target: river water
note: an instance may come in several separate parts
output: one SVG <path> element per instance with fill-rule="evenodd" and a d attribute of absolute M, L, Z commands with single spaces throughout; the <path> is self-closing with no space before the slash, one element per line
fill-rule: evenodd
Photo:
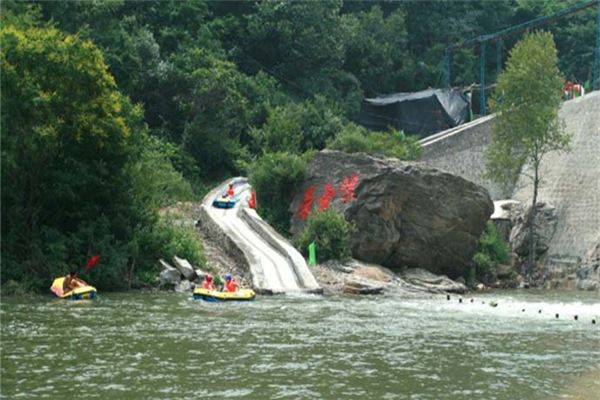
<path fill-rule="evenodd" d="M 100 294 L 98 300 L 87 302 L 60 301 L 49 297 L 1 298 L 1 399 L 69 399 L 79 397 L 90 399 L 396 399 L 598 399 L 594 384 L 600 384 L 600 296 L 596 293 L 514 291 L 466 296 L 460 304 L 456 295 L 449 302 L 445 296 L 403 297 L 392 295 L 373 297 L 340 297 L 300 296 L 262 297 L 251 303 L 215 304 L 193 300 L 185 294 L 141 292 Z M 578 387 L 577 396 L 569 394 L 582 375 L 587 378 L 587 386 Z"/>

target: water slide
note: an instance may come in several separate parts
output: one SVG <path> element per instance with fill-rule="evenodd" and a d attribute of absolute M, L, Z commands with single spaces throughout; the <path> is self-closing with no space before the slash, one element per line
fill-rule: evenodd
<path fill-rule="evenodd" d="M 302 255 L 286 240 L 257 215 L 255 210 L 248 207 L 248 202 L 251 192 L 251 187 L 246 178 L 239 177 L 227 181 L 216 188 L 205 197 L 201 206 L 201 211 L 203 219 L 227 237 L 229 241 L 247 261 L 252 278 L 253 289 L 258 293 L 280 294 L 305 292 L 312 293 L 318 293 L 322 291 L 308 267 Z M 225 193 L 230 182 L 234 185 L 236 204 L 231 208 L 218 208 L 213 206 L 213 202 Z"/>

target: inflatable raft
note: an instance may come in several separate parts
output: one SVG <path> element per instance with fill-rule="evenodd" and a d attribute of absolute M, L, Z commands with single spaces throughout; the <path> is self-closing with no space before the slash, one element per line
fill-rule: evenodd
<path fill-rule="evenodd" d="M 97 291 L 95 287 L 87 285 L 88 286 L 79 287 L 69 292 L 63 293 L 63 284 L 66 277 L 55 278 L 51 287 L 51 291 L 58 297 L 63 299 L 76 300 L 95 299 L 97 295 Z"/>
<path fill-rule="evenodd" d="M 193 298 L 211 302 L 243 301 L 251 301 L 256 297 L 255 292 L 251 289 L 241 289 L 236 292 L 224 292 L 212 290 L 201 288 L 196 288 L 193 293 Z"/>
<path fill-rule="evenodd" d="M 234 207 L 236 204 L 238 200 L 236 197 L 229 197 L 225 195 L 222 196 L 214 200 L 213 205 L 213 207 L 225 209 L 229 209 Z"/>

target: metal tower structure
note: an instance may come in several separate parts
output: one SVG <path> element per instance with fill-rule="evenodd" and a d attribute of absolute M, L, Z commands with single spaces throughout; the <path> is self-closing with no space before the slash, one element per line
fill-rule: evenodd
<path fill-rule="evenodd" d="M 465 47 L 478 46 L 480 53 L 479 59 L 480 61 L 479 69 L 480 85 L 480 111 L 482 115 L 486 115 L 486 54 L 488 47 L 488 43 L 496 43 L 496 64 L 497 72 L 500 73 L 502 68 L 502 54 L 503 38 L 512 36 L 525 31 L 531 28 L 541 26 L 553 22 L 558 19 L 580 11 L 596 5 L 598 6 L 597 31 L 594 64 L 592 74 L 593 90 L 600 90 L 600 0 L 592 0 L 570 6 L 550 15 L 537 18 L 499 31 L 491 34 L 482 35 L 447 47 L 444 54 L 443 71 L 444 87 L 450 87 L 451 77 L 451 62 L 453 50 Z"/>

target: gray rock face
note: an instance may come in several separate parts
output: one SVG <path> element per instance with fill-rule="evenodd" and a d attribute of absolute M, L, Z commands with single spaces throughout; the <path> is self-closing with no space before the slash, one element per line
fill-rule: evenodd
<path fill-rule="evenodd" d="M 337 190 L 330 205 L 341 211 L 346 219 L 354 223 L 357 229 L 352 239 L 352 253 L 355 258 L 393 268 L 408 267 L 421 267 L 430 271 L 456 277 L 461 275 L 476 249 L 477 241 L 493 209 L 493 203 L 485 189 L 460 177 L 392 159 L 380 159 L 360 153 L 353 154 L 324 150 L 315 156 L 309 167 L 309 174 L 299 192 L 295 194 L 291 209 L 294 214 L 291 221 L 291 231 L 296 237 L 302 230 L 306 221 L 298 217 L 298 211 L 306 201 L 305 191 L 313 186 L 315 209 L 327 183 Z M 351 201 L 343 195 L 345 182 L 351 177 L 358 175 L 358 181 L 354 188 L 355 199 Z"/>
<path fill-rule="evenodd" d="M 384 286 L 378 286 L 367 283 L 363 281 L 355 280 L 349 280 L 344 283 L 343 290 L 344 293 L 353 294 L 381 294 L 384 290 Z"/>
<path fill-rule="evenodd" d="M 412 268 L 401 273 L 402 279 L 411 284 L 428 289 L 433 292 L 465 293 L 468 289 L 464 284 L 453 281 L 445 276 L 439 276 L 420 268 Z"/>
<path fill-rule="evenodd" d="M 191 282 L 187 280 L 183 280 L 175 286 L 175 291 L 181 293 L 186 293 L 192 291 L 193 287 L 192 283 Z"/>
<path fill-rule="evenodd" d="M 162 269 L 159 276 L 160 284 L 161 286 L 168 285 L 176 285 L 180 283 L 181 279 L 181 274 L 178 270 L 167 263 L 161 259 L 159 263 Z"/>
<path fill-rule="evenodd" d="M 535 235 L 536 239 L 536 256 L 538 257 L 543 254 L 548 250 L 549 244 L 556 230 L 557 217 L 555 207 L 543 202 L 538 202 L 536 206 L 536 216 L 534 222 L 536 229 Z M 513 228 L 510 235 L 510 245 L 514 252 L 523 257 L 527 256 L 529 252 L 528 241 L 529 233 L 527 221 L 532 207 L 528 207 L 526 211 L 517 217 Z"/>
<path fill-rule="evenodd" d="M 173 257 L 173 262 L 175 266 L 187 280 L 191 280 L 195 279 L 196 275 L 195 271 L 191 264 L 185 259 L 179 258 L 176 256 Z"/>
<path fill-rule="evenodd" d="M 578 272 L 578 276 L 577 289 L 581 290 L 594 291 L 600 291 L 600 264 L 596 264 L 594 265 L 587 265 L 582 267 Z"/>

